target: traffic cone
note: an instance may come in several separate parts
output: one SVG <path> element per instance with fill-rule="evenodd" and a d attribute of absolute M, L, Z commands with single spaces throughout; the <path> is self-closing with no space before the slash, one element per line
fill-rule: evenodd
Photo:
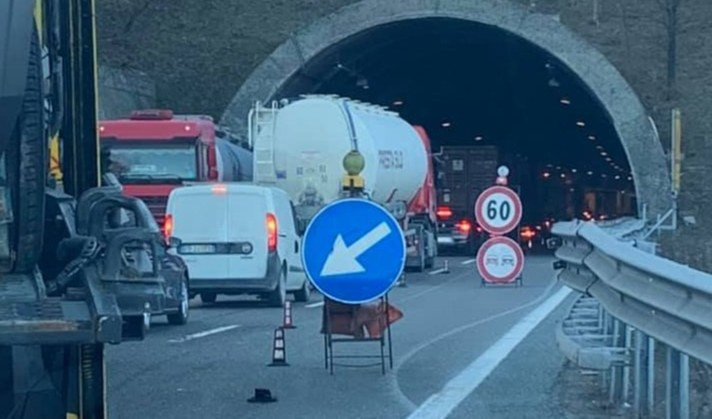
<path fill-rule="evenodd" d="M 442 272 L 443 274 L 447 274 L 450 273 L 448 261 L 449 260 L 445 259 L 444 264 L 443 270 Z"/>
<path fill-rule="evenodd" d="M 272 363 L 268 364 L 268 366 L 290 366 L 286 361 L 286 354 L 285 337 L 283 328 L 280 327 L 275 329 L 274 335 L 273 348 L 273 352 Z"/>
<path fill-rule="evenodd" d="M 283 325 L 282 328 L 285 329 L 293 329 L 297 327 L 293 325 L 293 322 L 291 302 L 291 301 L 286 301 L 284 307 Z"/>

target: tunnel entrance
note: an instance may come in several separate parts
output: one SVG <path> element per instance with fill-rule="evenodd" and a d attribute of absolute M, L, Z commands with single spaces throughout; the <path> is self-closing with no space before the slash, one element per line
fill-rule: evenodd
<path fill-rule="evenodd" d="M 543 218 L 581 218 L 591 213 L 598 218 L 661 213 L 669 209 L 669 198 L 659 191 L 669 189 L 664 154 L 651 123 L 635 94 L 612 66 L 590 46 L 586 46 L 550 17 L 526 13 L 515 29 L 509 30 L 500 13 L 520 11 L 513 4 L 507 9 L 472 10 L 469 19 L 457 5 L 457 17 L 449 16 L 455 9 L 421 10 L 424 15 L 413 19 L 413 10 L 404 11 L 404 17 L 392 16 L 387 23 L 373 14 L 380 2 L 365 2 L 359 7 L 347 7 L 334 17 L 325 19 L 281 46 L 248 80 L 225 113 L 222 122 L 241 130 L 252 101 L 294 97 L 306 93 L 335 94 L 389 107 L 411 123 L 426 127 L 436 151 L 443 145 L 486 145 L 498 147 L 501 162 L 512 168 L 512 183 L 521 188 L 526 222 L 537 222 Z M 528 38 L 527 27 L 535 34 Z M 331 38 L 323 38 L 331 30 Z"/>

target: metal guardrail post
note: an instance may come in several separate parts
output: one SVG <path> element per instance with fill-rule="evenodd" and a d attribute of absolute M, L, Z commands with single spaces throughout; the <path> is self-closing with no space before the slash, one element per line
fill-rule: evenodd
<path fill-rule="evenodd" d="M 689 419 L 689 357 L 674 348 L 668 346 L 667 357 L 666 392 L 666 419 Z"/>
<path fill-rule="evenodd" d="M 631 371 L 630 364 L 626 364 L 622 369 L 622 375 L 621 402 L 624 407 L 629 407 L 630 385 L 630 381 Z M 624 337 L 624 342 L 625 348 L 629 351 L 632 347 L 632 338 L 635 331 L 633 327 L 627 326 L 623 329 L 625 330 Z"/>
<path fill-rule="evenodd" d="M 612 406 L 621 406 L 624 399 L 624 395 L 623 391 L 624 387 L 624 367 L 620 365 L 616 365 L 611 368 L 611 377 L 609 391 L 609 401 Z M 627 325 L 615 318 L 613 320 L 613 347 L 625 347 Z"/>
<path fill-rule="evenodd" d="M 654 338 L 648 337 L 648 343 L 647 372 L 647 388 L 646 390 L 647 394 L 646 398 L 647 404 L 647 414 L 652 417 L 655 405 L 655 364 L 656 342 Z"/>
<path fill-rule="evenodd" d="M 648 408 L 649 395 L 648 391 L 650 379 L 649 371 L 647 367 L 651 353 L 649 344 L 651 340 L 640 330 L 635 330 L 635 337 L 634 374 L 634 400 L 633 405 L 634 411 L 637 417 L 650 417 L 652 413 Z"/>

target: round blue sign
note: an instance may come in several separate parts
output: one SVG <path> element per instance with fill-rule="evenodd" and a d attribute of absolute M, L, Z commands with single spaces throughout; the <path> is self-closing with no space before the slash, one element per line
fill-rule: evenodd
<path fill-rule="evenodd" d="M 385 294 L 397 281 L 402 274 L 405 262 L 405 240 L 399 224 L 387 210 L 378 204 L 362 199 L 343 199 L 335 202 L 325 207 L 314 216 L 307 228 L 303 239 L 302 260 L 306 275 L 317 289 L 328 298 L 347 304 L 358 304 L 371 301 Z"/>

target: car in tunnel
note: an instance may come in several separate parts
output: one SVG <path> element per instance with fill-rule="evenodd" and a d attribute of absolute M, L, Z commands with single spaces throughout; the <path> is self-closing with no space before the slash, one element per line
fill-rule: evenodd
<path fill-rule="evenodd" d="M 486 232 L 472 220 L 466 217 L 454 217 L 451 208 L 447 206 L 441 206 L 437 208 L 438 230 L 437 243 L 439 252 L 452 253 L 460 254 L 466 256 L 473 256 L 477 251 L 479 247 L 486 239 Z"/>

